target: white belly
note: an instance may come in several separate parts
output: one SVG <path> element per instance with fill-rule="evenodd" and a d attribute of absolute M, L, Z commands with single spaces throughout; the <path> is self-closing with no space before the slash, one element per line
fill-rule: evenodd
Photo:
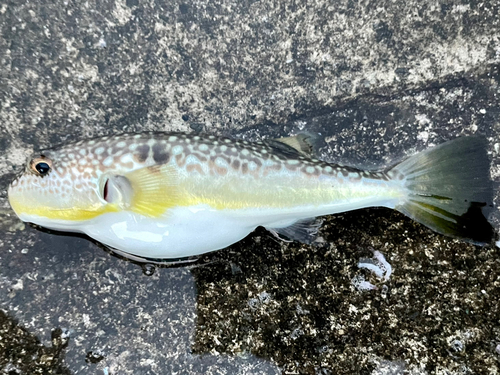
<path fill-rule="evenodd" d="M 178 258 L 201 254 L 224 248 L 242 239 L 256 228 L 255 221 L 243 216 L 236 218 L 226 212 L 214 210 L 204 206 L 200 207 L 178 207 L 170 210 L 165 218 L 150 218 L 131 212 L 125 211 L 101 215 L 82 226 L 81 231 L 106 245 L 134 255 L 150 258 Z"/>

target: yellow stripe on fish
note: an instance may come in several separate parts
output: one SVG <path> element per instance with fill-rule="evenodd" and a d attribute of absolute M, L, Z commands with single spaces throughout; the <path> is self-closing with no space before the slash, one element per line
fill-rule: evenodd
<path fill-rule="evenodd" d="M 63 220 L 79 222 L 92 219 L 104 214 L 119 211 L 119 207 L 111 204 L 105 205 L 97 204 L 93 206 L 88 206 L 84 208 L 77 207 L 60 209 L 48 209 L 44 206 L 36 207 L 30 204 L 24 204 L 21 199 L 11 198 L 10 201 L 11 206 L 16 213 L 22 213 L 23 216 L 30 216 L 44 218 L 51 220 Z M 35 220 L 31 221 L 35 223 Z"/>

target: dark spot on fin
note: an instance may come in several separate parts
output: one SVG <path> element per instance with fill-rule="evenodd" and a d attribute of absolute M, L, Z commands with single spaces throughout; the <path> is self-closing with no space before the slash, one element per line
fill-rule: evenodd
<path fill-rule="evenodd" d="M 296 150 L 300 154 L 304 156 L 311 157 L 315 157 L 315 152 L 317 140 L 317 135 L 308 133 L 302 133 L 295 136 L 290 137 L 286 137 L 273 140 L 274 142 L 278 142 L 286 145 Z"/>
<path fill-rule="evenodd" d="M 471 202 L 466 212 L 460 215 L 452 213 L 427 203 L 416 201 L 411 201 L 415 206 L 420 208 L 422 212 L 414 213 L 415 220 L 422 222 L 433 229 L 438 232 L 455 238 L 464 239 L 478 245 L 487 245 L 491 244 L 497 239 L 497 235 L 493 227 L 487 219 L 489 210 L 486 203 Z"/>
<path fill-rule="evenodd" d="M 318 231 L 321 226 L 323 222 L 323 218 L 307 218 L 299 221 L 287 227 L 283 228 L 265 228 L 270 231 L 276 233 L 285 237 L 289 239 L 297 241 L 306 244 L 311 244 L 316 240 Z"/>
<path fill-rule="evenodd" d="M 459 217 L 456 221 L 462 226 L 462 230 L 456 235 L 458 236 L 472 239 L 479 244 L 492 244 L 492 242 L 498 240 L 498 236 L 494 228 L 488 220 L 489 212 L 491 211 L 491 207 L 487 207 L 486 203 L 471 202 L 469 208 L 466 213 Z"/>

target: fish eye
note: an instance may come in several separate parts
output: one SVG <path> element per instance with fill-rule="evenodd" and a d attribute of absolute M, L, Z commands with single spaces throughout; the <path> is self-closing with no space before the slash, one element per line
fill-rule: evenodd
<path fill-rule="evenodd" d="M 42 177 L 48 174 L 52 168 L 52 164 L 51 160 L 47 158 L 42 155 L 41 157 L 33 159 L 30 164 L 30 166 L 31 170 L 37 174 Z"/>
<path fill-rule="evenodd" d="M 42 175 L 43 175 L 47 174 L 50 169 L 50 167 L 47 163 L 43 162 L 40 162 L 35 165 L 36 170 Z"/>

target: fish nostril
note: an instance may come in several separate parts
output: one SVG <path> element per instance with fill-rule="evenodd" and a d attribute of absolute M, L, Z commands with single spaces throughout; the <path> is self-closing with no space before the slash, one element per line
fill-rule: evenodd
<path fill-rule="evenodd" d="M 108 192 L 109 194 L 108 183 L 109 185 L 109 180 L 110 179 L 106 180 L 103 190 L 103 197 L 105 201 L 109 202 L 109 197 Z"/>

